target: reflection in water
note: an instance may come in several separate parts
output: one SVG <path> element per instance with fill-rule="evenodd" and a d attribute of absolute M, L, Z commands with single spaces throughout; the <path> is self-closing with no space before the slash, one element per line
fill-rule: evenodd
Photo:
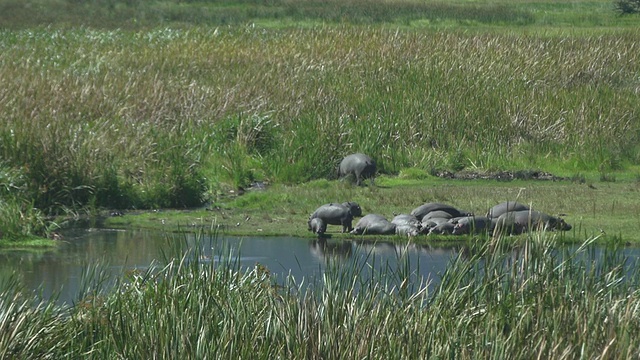
<path fill-rule="evenodd" d="M 10 251 L 0 253 L 0 279 L 5 278 L 15 271 L 27 289 L 37 291 L 47 300 L 59 293 L 58 302 L 72 304 L 78 301 L 87 284 L 82 284 L 83 275 L 99 266 L 101 271 L 113 278 L 121 277 L 124 272 L 133 269 L 145 270 L 154 262 L 163 262 L 165 254 L 178 250 L 183 252 L 195 246 L 199 247 L 199 262 L 219 262 L 225 260 L 242 269 L 250 269 L 259 264 L 269 269 L 276 282 L 281 283 L 288 277 L 299 283 L 303 280 L 308 284 L 322 278 L 324 272 L 337 266 L 347 268 L 354 264 L 371 263 L 369 267 L 380 270 L 393 269 L 408 262 L 416 280 L 436 277 L 437 273 L 443 272 L 451 258 L 456 255 L 456 249 L 431 249 L 413 246 L 397 246 L 387 243 L 374 243 L 358 241 L 322 239 L 312 240 L 288 237 L 231 237 L 205 238 L 196 244 L 195 236 L 187 234 L 169 236 L 149 231 L 77 230 L 64 232 L 64 243 L 58 249 L 40 252 Z"/>
<path fill-rule="evenodd" d="M 85 286 L 81 281 L 87 270 L 99 266 L 101 271 L 114 278 L 121 277 L 124 271 L 147 269 L 154 262 L 163 262 L 165 254 L 177 251 L 181 254 L 197 245 L 200 249 L 198 261 L 217 263 L 226 259 L 242 269 L 251 269 L 258 264 L 267 268 L 276 282 L 282 284 L 288 276 L 297 283 L 322 283 L 322 276 L 329 270 L 352 271 L 357 268 L 361 283 L 372 281 L 384 283 L 390 280 L 383 275 L 389 273 L 393 287 L 400 273 L 408 278 L 414 291 L 430 282 L 432 288 L 437 283 L 451 261 L 464 253 L 466 249 L 459 246 L 439 247 L 406 243 L 400 244 L 359 240 L 336 240 L 324 238 L 313 240 L 288 237 L 229 237 L 205 238 L 199 243 L 193 235 L 185 234 L 168 236 L 157 232 L 100 230 L 69 230 L 64 233 L 65 242 L 59 249 L 39 252 L 13 251 L 0 252 L 0 281 L 16 272 L 27 289 L 38 291 L 44 299 L 49 299 L 59 292 L 58 302 L 71 304 L 77 301 Z M 637 254 L 639 249 L 628 249 L 624 252 Z"/>
<path fill-rule="evenodd" d="M 322 238 L 309 241 L 309 249 L 312 255 L 317 258 L 320 262 L 325 263 L 331 261 L 335 261 L 342 263 L 347 260 L 352 256 L 353 248 L 353 242 L 349 240 L 329 240 Z"/>

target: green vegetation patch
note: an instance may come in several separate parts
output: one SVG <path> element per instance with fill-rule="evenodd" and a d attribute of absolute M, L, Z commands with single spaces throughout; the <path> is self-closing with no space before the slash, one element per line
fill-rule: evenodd
<path fill-rule="evenodd" d="M 635 199 L 640 190 L 640 182 L 609 182 L 589 181 L 578 183 L 568 181 L 524 181 L 452 180 L 435 178 L 419 181 L 399 178 L 381 177 L 376 180 L 376 186 L 356 187 L 341 181 L 327 182 L 323 181 L 297 186 L 274 186 L 265 190 L 253 191 L 241 196 L 234 195 L 208 205 L 207 209 L 186 211 L 172 210 L 140 214 L 127 214 L 106 219 L 105 226 L 113 227 L 195 231 L 200 228 L 213 228 L 230 235 L 288 235 L 309 238 L 315 236 L 307 230 L 307 218 L 318 207 L 326 203 L 352 201 L 359 202 L 364 214 L 374 213 L 380 214 L 391 220 L 395 214 L 409 213 L 415 208 L 427 202 L 441 202 L 483 216 L 492 206 L 505 201 L 518 201 L 549 214 L 562 217 L 573 226 L 572 231 L 557 233 L 558 241 L 577 243 L 591 237 L 597 237 L 601 243 L 636 243 L 640 241 L 638 234 L 640 230 L 640 206 Z M 419 236 L 412 240 L 419 243 L 434 241 L 470 241 L 471 237 L 443 237 Z M 353 238 L 354 235 L 340 233 L 340 226 L 329 226 L 327 235 L 334 238 Z M 382 238 L 393 241 L 406 241 L 405 237 L 387 236 Z M 364 236 L 365 240 L 379 237 Z"/>

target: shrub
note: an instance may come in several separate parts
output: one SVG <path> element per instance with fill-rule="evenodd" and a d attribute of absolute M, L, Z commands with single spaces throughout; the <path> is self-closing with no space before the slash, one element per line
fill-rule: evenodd
<path fill-rule="evenodd" d="M 640 13 L 640 0 L 618 0 L 614 1 L 614 6 L 617 12 L 618 12 L 622 15 L 627 14 L 633 14 Z"/>

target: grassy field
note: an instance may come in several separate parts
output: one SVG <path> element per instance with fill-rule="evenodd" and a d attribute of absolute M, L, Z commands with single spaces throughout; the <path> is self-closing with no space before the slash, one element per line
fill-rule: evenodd
<path fill-rule="evenodd" d="M 230 190 L 246 187 L 256 180 L 289 186 L 319 179 L 335 179 L 335 165 L 346 154 L 360 150 L 376 158 L 380 173 L 392 176 L 411 168 L 434 174 L 440 171 L 541 170 L 575 178 L 594 173 L 602 179 L 637 176 L 640 157 L 637 97 L 640 91 L 637 16 L 617 17 L 610 2 L 461 2 L 322 2 L 258 2 L 18 1 L 0 1 L 0 79 L 4 85 L 0 90 L 0 211 L 7 220 L 0 230 L 4 239 L 50 234 L 57 226 L 48 221 L 48 215 L 78 215 L 108 209 L 194 208 L 218 199 Z M 219 19 L 223 8 L 237 15 Z"/>
<path fill-rule="evenodd" d="M 365 0 L 331 1 L 307 0 L 303 1 L 281 0 L 169 0 L 159 1 L 123 0 L 60 0 L 54 1 L 32 0 L 1 0 L 0 5 L 0 27 L 25 28 L 50 24 L 67 27 L 80 25 L 108 29 L 116 28 L 139 29 L 160 26 L 231 26 L 252 23 L 262 26 L 273 27 L 292 26 L 301 27 L 329 24 L 385 25 L 413 28 L 427 28 L 538 27 L 577 27 L 581 28 L 634 26 L 637 19 L 632 16 L 622 17 L 615 11 L 615 2 L 610 0 L 578 1 L 566 1 L 560 2 L 547 0 L 513 1 L 490 0 L 470 1 L 466 0 L 436 1 L 395 0 L 391 1 Z"/>

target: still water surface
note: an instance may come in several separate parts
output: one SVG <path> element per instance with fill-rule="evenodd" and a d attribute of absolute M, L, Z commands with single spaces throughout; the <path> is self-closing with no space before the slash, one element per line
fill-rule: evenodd
<path fill-rule="evenodd" d="M 365 264 L 366 269 L 361 276 L 374 276 L 369 269 L 394 271 L 399 266 L 407 266 L 417 287 L 424 282 L 435 280 L 445 269 L 449 261 L 458 255 L 459 247 L 437 247 L 396 245 L 388 243 L 358 242 L 347 240 L 328 240 L 321 242 L 314 240 L 289 237 L 230 237 L 220 236 L 215 240 L 206 238 L 200 245 L 203 251 L 202 262 L 220 261 L 220 257 L 230 256 L 242 269 L 253 268 L 258 263 L 267 267 L 278 283 L 282 283 L 287 276 L 292 276 L 299 283 L 311 283 L 325 272 L 328 261 L 345 265 L 356 264 Z M 9 251 L 0 253 L 0 279 L 8 277 L 14 271 L 18 274 L 26 288 L 42 294 L 44 299 L 49 299 L 57 293 L 59 303 L 73 304 L 83 288 L 82 279 L 88 268 L 102 263 L 110 276 L 117 277 L 127 270 L 148 268 L 152 262 L 164 260 L 163 250 L 168 252 L 170 240 L 196 246 L 194 237 L 181 235 L 170 238 L 160 232 L 98 229 L 76 229 L 64 233 L 64 244 L 57 249 L 39 252 L 23 251 Z"/>
<path fill-rule="evenodd" d="M 172 242 L 179 242 L 191 246 L 201 246 L 203 262 L 218 261 L 228 255 L 243 269 L 253 268 L 258 263 L 268 268 L 279 284 L 288 276 L 292 276 L 299 285 L 303 281 L 308 284 L 320 278 L 327 269 L 327 262 L 342 264 L 342 268 L 361 268 L 360 275 L 364 281 L 383 272 L 397 273 L 399 268 L 409 273 L 411 282 L 415 288 L 430 283 L 437 283 L 450 261 L 460 255 L 460 246 L 437 247 L 341 240 L 330 240 L 322 241 L 289 237 L 230 237 L 220 236 L 215 240 L 206 238 L 197 245 L 193 235 L 178 235 L 171 237 L 159 232 L 98 229 L 74 229 L 64 233 L 64 244 L 57 249 L 39 252 L 9 251 L 0 253 L 0 281 L 16 272 L 27 289 L 41 294 L 44 299 L 50 299 L 56 293 L 58 303 L 74 304 L 85 285 L 82 280 L 87 269 L 98 264 L 103 264 L 102 271 L 107 271 L 111 277 L 115 278 L 132 269 L 147 269 L 154 260 L 162 262 Z M 626 248 L 623 252 L 633 260 L 640 256 L 640 248 Z M 376 281 L 390 281 L 377 277 Z"/>

